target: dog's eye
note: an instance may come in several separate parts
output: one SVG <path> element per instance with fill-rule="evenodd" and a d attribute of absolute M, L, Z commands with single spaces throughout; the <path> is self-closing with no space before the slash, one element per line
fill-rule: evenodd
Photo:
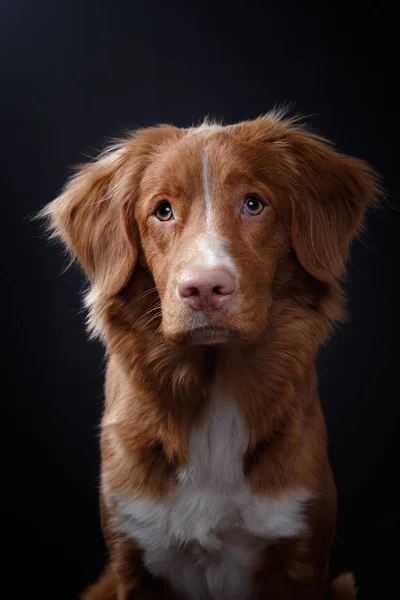
<path fill-rule="evenodd" d="M 155 216 L 161 221 L 166 221 L 170 220 L 173 216 L 173 213 L 171 205 L 168 201 L 162 201 L 158 206 L 155 212 Z"/>
<path fill-rule="evenodd" d="M 251 195 L 250 195 L 246 197 L 244 204 L 244 209 L 249 215 L 254 216 L 259 215 L 262 211 L 264 209 L 264 205 L 261 201 L 260 199 L 255 196 Z"/>

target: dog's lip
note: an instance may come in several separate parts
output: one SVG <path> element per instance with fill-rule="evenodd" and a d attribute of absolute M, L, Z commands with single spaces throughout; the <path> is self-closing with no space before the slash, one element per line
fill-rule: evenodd
<path fill-rule="evenodd" d="M 202 326 L 189 330 L 183 337 L 182 342 L 185 343 L 202 345 L 217 344 L 225 343 L 238 337 L 238 332 L 230 328 L 207 326 Z"/>

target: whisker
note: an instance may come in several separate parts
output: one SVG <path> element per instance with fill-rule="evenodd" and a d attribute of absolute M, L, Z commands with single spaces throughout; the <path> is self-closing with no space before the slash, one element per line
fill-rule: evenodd
<path fill-rule="evenodd" d="M 159 316 L 161 316 L 161 303 L 159 300 L 156 305 L 149 308 L 149 310 L 144 313 L 145 314 L 139 316 L 136 320 L 131 327 L 131 331 L 135 328 L 140 321 L 151 315 L 155 311 L 159 311 Z"/>
<path fill-rule="evenodd" d="M 154 287 L 147 290 L 146 290 L 134 298 L 132 299 L 131 303 L 135 303 L 141 300 L 148 295 L 157 291 L 157 289 L 158 288 Z"/>
<path fill-rule="evenodd" d="M 143 328 L 145 328 L 149 326 L 153 321 L 161 317 L 161 313 L 158 313 L 153 315 L 143 324 Z"/>

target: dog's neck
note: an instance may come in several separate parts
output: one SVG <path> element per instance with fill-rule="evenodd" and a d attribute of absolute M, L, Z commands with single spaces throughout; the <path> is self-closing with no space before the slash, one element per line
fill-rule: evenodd
<path fill-rule="evenodd" d="M 284 353 L 285 341 L 283 336 L 281 346 L 266 337 L 253 345 L 179 348 L 163 342 L 147 343 L 147 336 L 129 337 L 130 347 L 122 342 L 120 330 L 118 340 L 110 341 L 109 347 L 110 357 L 109 366 L 113 371 L 112 379 L 117 388 L 126 382 L 126 387 L 107 391 L 107 400 L 113 413 L 112 403 L 125 405 L 116 411 L 125 417 L 118 434 L 126 447 L 159 448 L 166 460 L 159 458 L 163 473 L 168 471 L 173 478 L 163 477 L 154 479 L 166 486 L 174 480 L 172 474 L 187 463 L 190 450 L 189 444 L 191 431 L 206 419 L 211 400 L 234 402 L 241 412 L 248 441 L 248 448 L 243 458 L 244 471 L 254 490 L 263 489 L 264 483 L 260 477 L 259 462 L 267 460 L 265 469 L 270 469 L 269 479 L 272 487 L 280 488 L 279 474 L 283 472 L 280 463 L 284 456 L 296 468 L 296 454 L 304 436 L 310 436 L 309 429 L 320 410 L 318 401 L 315 368 L 310 355 L 302 356 L 302 352 Z M 131 427 L 136 422 L 142 423 L 141 427 Z M 166 488 L 162 487 L 160 493 L 165 493 Z"/>
<path fill-rule="evenodd" d="M 170 419 L 181 421 L 185 413 L 185 419 L 196 419 L 198 414 L 207 403 L 211 388 L 217 385 L 222 395 L 231 396 L 234 390 L 235 401 L 241 406 L 254 445 L 280 427 L 287 416 L 297 406 L 301 406 L 314 391 L 315 385 L 314 359 L 319 343 L 325 332 L 321 329 L 321 320 L 311 311 L 304 310 L 300 316 L 298 307 L 279 303 L 270 321 L 272 325 L 263 332 L 258 342 L 216 346 L 175 346 L 165 341 L 155 319 L 146 327 L 132 327 L 132 317 L 124 322 L 120 304 L 115 311 L 110 311 L 108 317 L 110 325 L 106 342 L 109 356 L 115 355 L 126 377 L 134 379 Z M 117 328 L 114 315 L 120 315 Z"/>

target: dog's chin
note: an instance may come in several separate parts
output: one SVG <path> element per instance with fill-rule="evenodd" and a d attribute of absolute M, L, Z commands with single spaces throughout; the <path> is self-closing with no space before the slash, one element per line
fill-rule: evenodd
<path fill-rule="evenodd" d="M 172 344 L 191 346 L 201 346 L 222 345 L 240 341 L 243 338 L 237 330 L 219 327 L 203 326 L 177 332 L 172 335 L 164 335 Z"/>

